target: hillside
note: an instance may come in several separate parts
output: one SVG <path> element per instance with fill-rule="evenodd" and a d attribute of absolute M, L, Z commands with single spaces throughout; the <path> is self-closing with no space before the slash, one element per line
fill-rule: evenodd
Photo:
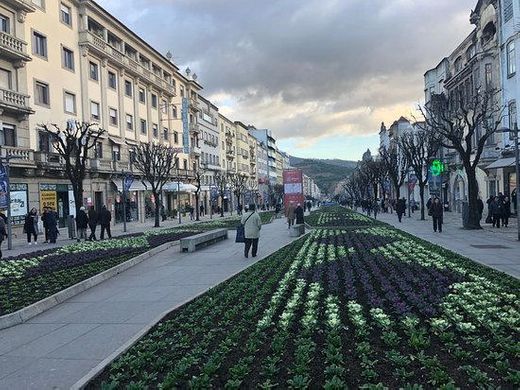
<path fill-rule="evenodd" d="M 290 156 L 290 162 L 291 166 L 301 169 L 307 175 L 312 178 L 323 192 L 330 193 L 334 193 L 336 185 L 350 175 L 350 174 L 356 166 L 358 162 L 335 159 L 308 159 Z"/>

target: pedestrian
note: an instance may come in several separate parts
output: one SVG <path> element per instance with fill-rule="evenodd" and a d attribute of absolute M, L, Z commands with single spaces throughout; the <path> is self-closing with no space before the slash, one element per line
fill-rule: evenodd
<path fill-rule="evenodd" d="M 508 196 L 504 196 L 503 200 L 502 221 L 502 225 L 507 228 L 508 226 L 509 219 L 511 216 L 511 203 Z"/>
<path fill-rule="evenodd" d="M 404 197 L 396 201 L 396 211 L 400 224 L 402 221 L 402 217 L 405 212 L 406 208 L 406 202 Z"/>
<path fill-rule="evenodd" d="M 85 211 L 85 207 L 82 206 L 79 211 L 77 216 L 76 217 L 76 225 L 78 233 L 77 237 L 77 241 L 80 242 L 81 239 L 87 240 L 87 233 L 86 233 L 88 225 L 88 217 Z"/>
<path fill-rule="evenodd" d="M 249 251 L 252 246 L 252 257 L 256 257 L 257 255 L 261 226 L 262 225 L 260 216 L 256 211 L 254 204 L 249 204 L 249 211 L 243 215 L 241 219 L 241 223 L 244 227 L 245 247 L 244 252 L 244 256 L 248 259 Z"/>
<path fill-rule="evenodd" d="M 281 210 L 281 206 L 280 203 L 277 203 L 275 206 L 275 215 L 277 218 Z"/>
<path fill-rule="evenodd" d="M 514 188 L 511 194 L 511 200 L 513 204 L 514 209 L 516 214 L 518 215 L 517 204 L 517 188 Z"/>
<path fill-rule="evenodd" d="M 43 226 L 45 239 L 44 243 L 48 243 L 49 241 L 49 230 L 47 225 L 48 209 L 49 211 L 48 207 L 43 207 L 42 213 L 41 215 L 41 219 Z"/>
<path fill-rule="evenodd" d="M 38 214 L 36 208 L 32 208 L 25 218 L 24 227 L 24 231 L 27 235 L 27 241 L 30 246 L 31 244 L 31 237 L 35 238 L 34 239 L 34 244 L 37 245 L 38 229 L 38 219 L 39 221 Z"/>
<path fill-rule="evenodd" d="M 8 237 L 6 228 L 6 224 L 3 218 L 0 218 L 0 259 L 2 259 L 2 254 L 1 245 L 4 239 Z"/>
<path fill-rule="evenodd" d="M 161 214 L 161 219 L 163 222 L 166 221 L 167 217 L 164 205 L 162 203 L 161 205 L 161 210 L 160 208 Z"/>
<path fill-rule="evenodd" d="M 479 196 L 477 200 L 477 207 L 479 214 L 479 222 L 482 218 L 484 208 L 484 204 L 480 196 Z"/>
<path fill-rule="evenodd" d="M 290 202 L 285 211 L 285 215 L 287 219 L 288 225 L 288 230 L 294 224 L 295 218 L 295 208 L 293 203 L 291 202 Z"/>
<path fill-rule="evenodd" d="M 110 240 L 111 237 L 111 232 L 110 227 L 112 216 L 111 217 L 111 212 L 107 209 L 105 205 L 103 205 L 99 217 L 99 219 L 101 227 L 100 239 L 103 240 L 105 231 L 107 232 L 107 235 Z"/>
<path fill-rule="evenodd" d="M 298 225 L 304 224 L 304 210 L 301 205 L 302 204 L 297 204 L 297 206 L 295 210 L 295 223 Z"/>
<path fill-rule="evenodd" d="M 190 205 L 188 205 L 188 209 L 190 217 L 190 220 L 194 220 L 194 207 Z"/>
<path fill-rule="evenodd" d="M 433 203 L 433 201 L 432 197 L 429 197 L 429 198 L 426 205 L 427 210 L 430 210 Z"/>
<path fill-rule="evenodd" d="M 46 232 L 48 240 L 51 243 L 56 243 L 58 232 L 57 223 L 58 217 L 55 211 L 51 208 L 47 208 L 46 217 Z"/>
<path fill-rule="evenodd" d="M 96 236 L 96 229 L 98 221 L 98 213 L 95 211 L 94 206 L 90 206 L 90 208 L 88 212 L 88 223 L 91 233 L 89 237 L 89 241 L 93 241 L 91 240 L 97 241 Z"/>
<path fill-rule="evenodd" d="M 201 204 L 199 209 L 200 213 L 200 216 L 204 216 L 204 206 L 205 205 Z"/>
<path fill-rule="evenodd" d="M 500 228 L 500 224 L 502 216 L 502 204 L 501 200 L 499 196 L 493 198 L 493 200 L 490 205 L 490 210 L 492 218 L 492 225 L 493 227 Z"/>
<path fill-rule="evenodd" d="M 429 210 L 429 214 L 431 214 L 433 221 L 433 226 L 434 232 L 440 231 L 438 232 L 442 234 L 443 214 L 443 207 L 438 197 L 435 197 L 433 201 Z"/>

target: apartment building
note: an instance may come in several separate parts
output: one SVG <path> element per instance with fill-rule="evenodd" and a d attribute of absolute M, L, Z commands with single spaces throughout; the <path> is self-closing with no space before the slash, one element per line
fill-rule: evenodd
<path fill-rule="evenodd" d="M 272 185 L 277 184 L 279 175 L 281 178 L 281 170 L 279 173 L 277 170 L 277 166 L 276 161 L 277 155 L 276 153 L 277 149 L 276 145 L 276 141 L 270 129 L 258 129 L 250 125 L 249 131 L 254 137 L 265 145 L 267 149 L 267 155 L 268 159 L 267 163 L 268 171 L 268 185 Z"/>
<path fill-rule="evenodd" d="M 237 169 L 237 173 L 249 177 L 251 172 L 249 154 L 249 137 L 248 127 L 241 122 L 235 120 L 236 130 L 236 147 Z"/>
<path fill-rule="evenodd" d="M 176 65 L 154 49 L 92 0 L 64 1 L 33 0 L 30 5 L 28 1 L 10 0 L 0 4 L 1 39 L 0 48 L 0 107 L 2 111 L 2 154 L 17 157 L 11 161 L 12 197 L 25 206 L 13 211 L 13 222 L 18 223 L 30 207 L 42 208 L 43 203 L 56 208 L 62 226 L 67 216 L 74 214 L 75 206 L 70 184 L 66 178 L 60 157 L 55 150 L 53 137 L 41 130 L 43 125 L 54 124 L 64 129 L 70 121 L 94 123 L 107 131 L 90 156 L 89 174 L 85 184 L 83 205 L 99 208 L 104 204 L 115 214 L 115 221 L 122 221 L 121 179 L 123 171 L 136 174 L 127 204 L 131 220 L 142 220 L 152 211 L 155 200 L 150 195 L 146 183 L 141 182 L 130 163 L 131 148 L 141 142 L 156 142 L 178 148 L 178 170 L 172 179 L 190 181 L 193 176 L 193 169 L 201 154 L 200 146 L 199 109 L 198 95 L 202 87 L 190 73 L 182 75 Z M 167 210 L 175 209 L 178 195 L 164 192 L 162 201 Z M 185 193 L 186 202 L 191 200 L 190 194 Z"/>

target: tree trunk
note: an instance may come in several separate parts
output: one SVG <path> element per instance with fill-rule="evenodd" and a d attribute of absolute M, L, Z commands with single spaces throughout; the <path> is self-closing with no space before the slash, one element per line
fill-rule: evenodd
<path fill-rule="evenodd" d="M 480 216 L 478 210 L 478 182 L 477 182 L 475 169 L 469 165 L 465 165 L 465 169 L 468 180 L 468 217 L 466 222 L 465 220 L 464 228 L 469 229 L 481 229 L 480 220 Z"/>
<path fill-rule="evenodd" d="M 195 192 L 195 196 L 196 208 L 196 221 L 200 221 L 199 214 L 199 202 L 200 194 L 197 190 L 197 192 Z"/>
<path fill-rule="evenodd" d="M 160 227 L 160 208 L 159 195 L 156 191 L 152 191 L 155 201 L 155 222 L 154 227 Z"/>
<path fill-rule="evenodd" d="M 419 185 L 420 190 L 421 206 L 421 220 L 425 220 L 425 211 L 424 192 L 426 183 L 420 182 Z"/>
<path fill-rule="evenodd" d="M 75 207 L 76 217 L 78 216 L 81 206 L 82 208 L 83 202 L 83 185 L 82 181 L 81 183 L 77 183 L 76 185 L 73 185 L 74 193 L 73 192 L 75 203 Z"/>
<path fill-rule="evenodd" d="M 220 216 L 223 217 L 224 217 L 224 195 L 222 194 L 220 195 L 221 199 Z"/>

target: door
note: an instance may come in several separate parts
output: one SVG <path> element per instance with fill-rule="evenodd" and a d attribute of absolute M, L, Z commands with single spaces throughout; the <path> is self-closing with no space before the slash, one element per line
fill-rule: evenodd
<path fill-rule="evenodd" d="M 94 195 L 94 204 L 96 212 L 98 213 L 101 211 L 103 204 L 103 192 L 95 192 Z"/>

